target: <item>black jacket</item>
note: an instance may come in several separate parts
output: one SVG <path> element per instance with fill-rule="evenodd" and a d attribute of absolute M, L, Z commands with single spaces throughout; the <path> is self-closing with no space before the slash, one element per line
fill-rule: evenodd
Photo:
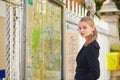
<path fill-rule="evenodd" d="M 99 54 L 99 50 L 100 48 L 98 43 L 96 42 L 98 41 L 94 41 L 87 46 L 83 46 L 79 52 L 76 58 L 77 65 L 76 70 L 75 79 L 78 80 L 97 80 L 99 78 L 100 74 L 99 59 L 98 61 Z"/>

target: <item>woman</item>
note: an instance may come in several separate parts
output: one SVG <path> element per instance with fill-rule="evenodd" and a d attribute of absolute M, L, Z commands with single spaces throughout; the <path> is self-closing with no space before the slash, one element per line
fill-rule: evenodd
<path fill-rule="evenodd" d="M 98 79 L 100 75 L 99 60 L 98 61 L 99 53 L 99 49 L 100 49 L 99 45 L 96 40 L 97 36 L 97 31 L 94 24 L 93 20 L 90 17 L 86 16 L 88 17 L 84 17 L 80 20 L 79 25 L 79 31 L 82 37 L 84 37 L 86 41 L 85 43 L 79 52 L 76 58 L 77 67 L 76 68 L 75 80 L 96 80 Z"/>

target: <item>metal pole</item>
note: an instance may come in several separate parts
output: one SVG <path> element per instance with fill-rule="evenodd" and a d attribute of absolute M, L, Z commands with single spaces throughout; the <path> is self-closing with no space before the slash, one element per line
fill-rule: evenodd
<path fill-rule="evenodd" d="M 21 39 L 21 54 L 20 52 L 21 56 L 20 57 L 21 61 L 20 59 L 21 67 L 20 65 L 21 69 L 20 67 L 21 71 L 20 76 L 20 80 L 27 80 L 25 78 L 26 68 L 25 70 L 26 66 L 25 68 L 26 64 L 25 61 L 26 63 L 26 0 L 22 0 L 21 3 L 22 1 L 21 6 L 21 12 L 22 10 L 21 17 L 21 33 L 20 31 Z"/>

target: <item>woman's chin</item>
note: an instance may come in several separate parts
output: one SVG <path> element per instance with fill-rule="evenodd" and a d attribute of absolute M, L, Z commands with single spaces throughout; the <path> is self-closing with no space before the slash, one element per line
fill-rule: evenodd
<path fill-rule="evenodd" d="M 81 35 L 81 37 L 85 38 L 85 35 Z"/>

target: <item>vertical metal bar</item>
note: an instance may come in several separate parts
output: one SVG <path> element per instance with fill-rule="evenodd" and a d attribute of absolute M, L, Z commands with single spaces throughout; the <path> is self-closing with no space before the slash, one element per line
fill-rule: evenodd
<path fill-rule="evenodd" d="M 62 61 L 61 66 L 61 80 L 64 80 L 65 75 L 64 77 L 65 74 L 64 73 L 64 61 L 65 63 L 64 56 L 64 34 L 63 36 L 64 32 L 64 27 L 65 25 L 64 24 L 65 20 L 64 19 L 65 15 L 64 10 L 65 12 L 64 7 L 63 5 L 61 9 L 62 9 L 61 12 L 62 10 L 61 15 L 62 13 L 61 18 L 61 23 L 62 21 L 61 28 L 61 55 L 62 59 L 61 63 Z"/>
<path fill-rule="evenodd" d="M 21 45 L 20 43 L 21 47 L 21 53 L 19 54 L 21 54 L 20 58 L 20 62 L 21 66 L 20 65 L 21 71 L 20 76 L 20 80 L 27 80 L 25 79 L 25 75 L 26 71 L 25 68 L 26 64 L 25 66 L 26 62 L 25 64 L 26 60 L 26 3 L 27 1 L 26 0 L 22 0 L 21 3 L 21 13 L 22 11 L 21 16 L 21 28 L 20 33 L 21 37 L 20 35 L 21 41 Z"/>

